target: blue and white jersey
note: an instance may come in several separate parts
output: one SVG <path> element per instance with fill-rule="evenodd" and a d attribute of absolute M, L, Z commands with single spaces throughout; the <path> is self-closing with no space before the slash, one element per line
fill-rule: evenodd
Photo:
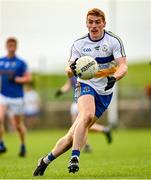
<path fill-rule="evenodd" d="M 0 58 L 0 80 L 1 78 L 0 87 L 0 93 L 5 96 L 8 97 L 15 98 L 19 97 L 23 97 L 23 84 L 18 84 L 14 82 L 9 80 L 10 76 L 16 77 L 20 77 L 23 76 L 24 73 L 27 72 L 27 64 L 22 60 L 16 56 L 12 57 L 14 58 L 10 58 L 6 57 Z"/>
<path fill-rule="evenodd" d="M 104 30 L 104 34 L 102 38 L 100 40 L 94 41 L 91 39 L 89 34 L 75 41 L 72 47 L 71 52 L 71 56 L 69 62 L 71 62 L 78 58 L 82 57 L 83 56 L 90 56 L 94 58 L 97 62 L 99 66 L 99 70 L 111 67 L 113 63 L 116 63 L 117 59 L 121 57 L 126 57 L 125 52 L 123 44 L 120 38 L 111 32 L 109 31 Z M 79 82 L 82 82 L 89 85 L 96 90 L 97 93 L 101 95 L 107 95 L 112 93 L 113 92 L 113 88 L 106 91 L 104 90 L 107 84 L 107 78 L 105 77 L 101 78 L 93 78 L 89 80 L 83 80 L 79 78 L 78 79 Z"/>

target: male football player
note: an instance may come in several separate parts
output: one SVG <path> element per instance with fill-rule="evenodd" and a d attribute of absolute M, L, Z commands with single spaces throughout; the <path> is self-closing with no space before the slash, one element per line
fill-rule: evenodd
<path fill-rule="evenodd" d="M 56 158 L 65 152 L 69 149 L 72 148 L 71 158 L 70 159 L 68 168 L 69 172 L 76 173 L 79 169 L 79 162 L 80 152 L 83 146 L 86 142 L 89 128 L 91 127 L 107 108 L 111 100 L 114 87 L 114 83 L 124 77 L 127 72 L 127 68 L 126 57 L 123 44 L 120 38 L 111 32 L 105 30 L 106 21 L 104 12 L 99 9 L 95 8 L 88 11 L 86 19 L 86 23 L 89 33 L 81 38 L 75 41 L 72 47 L 70 60 L 69 61 L 69 66 L 66 68 L 66 72 L 69 78 L 74 75 L 77 76 L 76 67 L 76 59 L 86 55 L 91 56 L 98 62 L 100 71 L 104 66 L 110 66 L 111 61 L 116 61 L 118 67 L 116 72 L 111 76 L 106 77 L 102 78 L 93 78 L 89 80 L 83 80 L 78 77 L 78 85 L 76 88 L 76 93 L 79 113 L 75 121 L 69 130 L 67 134 L 58 141 L 55 146 L 50 153 L 44 157 L 40 159 L 37 167 L 34 172 L 33 176 L 43 175 L 45 170 L 50 163 Z"/>
<path fill-rule="evenodd" d="M 6 57 L 0 58 L 0 76 L 1 80 L 0 99 L 0 153 L 4 153 L 7 149 L 3 139 L 4 129 L 4 121 L 6 113 L 9 112 L 10 118 L 12 119 L 13 123 L 19 134 L 19 137 L 21 142 L 19 156 L 24 157 L 26 153 L 25 140 L 25 127 L 22 120 L 23 108 L 23 94 L 24 96 L 23 89 L 23 84 L 29 82 L 31 79 L 31 75 L 28 71 L 27 64 L 21 59 L 17 56 L 16 57 L 17 44 L 17 40 L 14 38 L 8 38 L 6 42 L 6 45 L 7 53 Z"/>

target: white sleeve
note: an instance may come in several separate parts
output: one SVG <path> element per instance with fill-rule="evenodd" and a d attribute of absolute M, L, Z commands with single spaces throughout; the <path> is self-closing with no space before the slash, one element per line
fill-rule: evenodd
<path fill-rule="evenodd" d="M 70 54 L 69 62 L 72 62 L 76 60 L 76 59 L 81 57 L 79 52 L 75 46 L 75 45 L 74 43 L 71 49 L 71 56 Z"/>
<path fill-rule="evenodd" d="M 121 39 L 120 38 L 116 38 L 114 42 L 113 53 L 114 59 L 117 59 L 121 57 L 126 57 L 126 56 L 123 44 Z"/>

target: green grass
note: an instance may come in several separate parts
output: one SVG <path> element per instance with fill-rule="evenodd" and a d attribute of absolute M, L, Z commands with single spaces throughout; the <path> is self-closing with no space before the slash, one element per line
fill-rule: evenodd
<path fill-rule="evenodd" d="M 139 98 L 144 97 L 145 93 L 144 91 L 145 87 L 149 84 L 151 84 L 151 80 L 150 76 L 151 72 L 151 65 L 149 65 L 149 60 L 145 60 L 147 61 L 144 63 L 132 64 L 128 65 L 128 73 L 123 79 L 119 81 L 119 89 L 120 97 L 125 98 Z"/>
<path fill-rule="evenodd" d="M 57 159 L 49 166 L 44 177 L 32 177 L 32 173 L 37 163 L 37 159 L 43 155 L 50 151 L 53 146 L 58 138 L 65 134 L 66 130 L 51 130 L 49 131 L 39 131 L 29 132 L 27 137 L 28 141 L 28 154 L 26 158 L 19 158 L 17 155 L 19 142 L 17 136 L 14 134 L 6 134 L 5 138 L 7 143 L 8 151 L 7 153 L 0 156 L 0 179 L 11 179 L 15 178 L 22 179 L 26 178 L 27 179 L 39 179 L 37 178 L 46 179 L 58 179 L 56 178 L 70 179 L 74 178 L 79 179 L 87 178 L 91 179 L 100 178 L 112 178 L 116 179 L 121 178 L 151 178 L 151 140 L 150 142 L 151 136 L 150 130 L 123 130 L 117 131 L 113 133 L 114 139 L 114 144 L 108 145 L 103 135 L 95 133 L 89 133 L 89 142 L 93 148 L 93 152 L 89 154 L 81 153 L 80 164 L 80 171 L 76 174 L 69 174 L 67 170 L 68 161 L 70 156 L 71 150 Z"/>

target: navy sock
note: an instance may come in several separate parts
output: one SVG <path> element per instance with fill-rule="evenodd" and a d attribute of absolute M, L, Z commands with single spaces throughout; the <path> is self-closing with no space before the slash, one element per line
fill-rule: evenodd
<path fill-rule="evenodd" d="M 4 143 L 1 139 L 0 143 L 0 147 L 3 148 L 5 147 Z"/>
<path fill-rule="evenodd" d="M 53 161 L 56 157 L 51 153 L 49 153 L 48 156 L 49 161 Z"/>
<path fill-rule="evenodd" d="M 20 149 L 21 147 L 21 151 L 26 151 L 26 147 L 25 144 L 21 144 Z"/>
<path fill-rule="evenodd" d="M 50 153 L 45 157 L 44 156 L 43 161 L 47 164 L 48 164 L 54 160 L 55 159 L 57 158 L 51 153 Z"/>
<path fill-rule="evenodd" d="M 79 158 L 80 154 L 80 151 L 78 150 L 72 150 L 72 156 L 78 156 Z"/>

